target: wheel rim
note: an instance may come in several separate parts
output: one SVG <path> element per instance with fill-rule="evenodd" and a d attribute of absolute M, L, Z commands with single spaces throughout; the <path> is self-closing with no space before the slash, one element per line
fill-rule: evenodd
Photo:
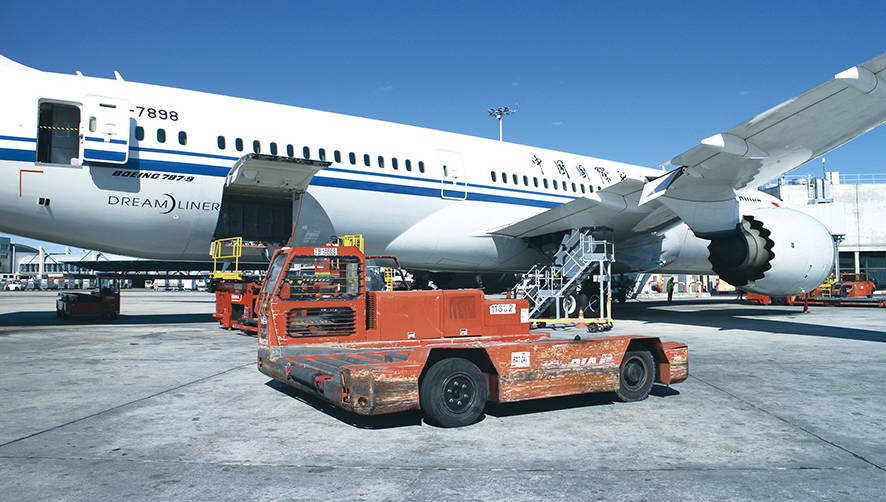
<path fill-rule="evenodd" d="M 622 378 L 627 388 L 632 391 L 641 388 L 645 382 L 647 377 L 647 369 L 644 361 L 640 357 L 633 357 L 625 363 L 622 373 Z"/>
<path fill-rule="evenodd" d="M 450 377 L 444 382 L 443 403 L 445 408 L 454 413 L 462 413 L 467 409 L 473 400 L 475 389 L 470 379 L 465 374 L 458 374 Z"/>

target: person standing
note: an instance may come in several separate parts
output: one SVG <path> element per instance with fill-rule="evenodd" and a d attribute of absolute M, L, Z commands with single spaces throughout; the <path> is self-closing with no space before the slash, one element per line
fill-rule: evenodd
<path fill-rule="evenodd" d="M 674 278 L 670 277 L 668 281 L 666 286 L 667 296 L 667 301 L 670 303 L 672 300 L 674 288 Z"/>

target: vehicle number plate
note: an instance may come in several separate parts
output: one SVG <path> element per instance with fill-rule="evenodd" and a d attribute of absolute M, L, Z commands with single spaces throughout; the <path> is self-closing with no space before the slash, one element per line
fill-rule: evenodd
<path fill-rule="evenodd" d="M 492 304 L 489 311 L 491 315 L 508 314 L 516 314 L 516 304 Z"/>

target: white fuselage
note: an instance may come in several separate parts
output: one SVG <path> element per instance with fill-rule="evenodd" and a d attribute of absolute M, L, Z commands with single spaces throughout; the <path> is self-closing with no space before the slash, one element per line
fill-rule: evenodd
<path fill-rule="evenodd" d="M 541 257 L 524 240 L 490 235 L 489 231 L 521 220 L 579 197 L 598 198 L 600 190 L 626 177 L 638 179 L 662 174 L 659 170 L 561 152 L 339 114 L 126 81 L 42 72 L 0 60 L 0 76 L 4 83 L 0 109 L 0 231 L 75 246 L 149 258 L 171 260 L 207 260 L 211 240 L 215 237 L 226 176 L 239 157 L 252 152 L 256 141 L 260 152 L 320 160 L 320 153 L 333 164 L 313 177 L 299 223 L 306 222 L 298 243 L 308 245 L 325 241 L 332 234 L 362 233 L 366 238 L 367 253 L 397 254 L 405 266 L 430 270 L 485 271 L 526 269 Z M 80 108 L 79 154 L 68 163 L 37 162 L 40 102 L 58 103 Z M 128 162 L 116 164 L 86 160 L 84 153 L 104 125 L 90 126 L 91 107 L 84 105 L 97 97 L 114 99 L 128 107 L 128 137 L 118 140 L 128 152 Z M 710 269 L 705 250 L 670 253 L 681 270 L 700 273 Z M 646 213 L 626 210 L 615 221 L 590 223 L 631 229 Z M 754 193 L 764 206 L 771 203 L 769 195 Z M 166 135 L 164 142 L 158 141 L 158 129 Z"/>

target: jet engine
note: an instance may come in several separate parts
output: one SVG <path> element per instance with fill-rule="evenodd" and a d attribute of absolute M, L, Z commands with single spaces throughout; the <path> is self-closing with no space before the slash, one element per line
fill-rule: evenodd
<path fill-rule="evenodd" d="M 744 216 L 735 233 L 729 236 L 712 239 L 708 248 L 710 261 L 715 272 L 724 280 L 741 289 L 770 296 L 789 296 L 808 292 L 820 285 L 830 273 L 834 262 L 834 243 L 829 231 L 821 222 L 802 212 L 790 209 L 773 207 L 752 210 Z"/>

